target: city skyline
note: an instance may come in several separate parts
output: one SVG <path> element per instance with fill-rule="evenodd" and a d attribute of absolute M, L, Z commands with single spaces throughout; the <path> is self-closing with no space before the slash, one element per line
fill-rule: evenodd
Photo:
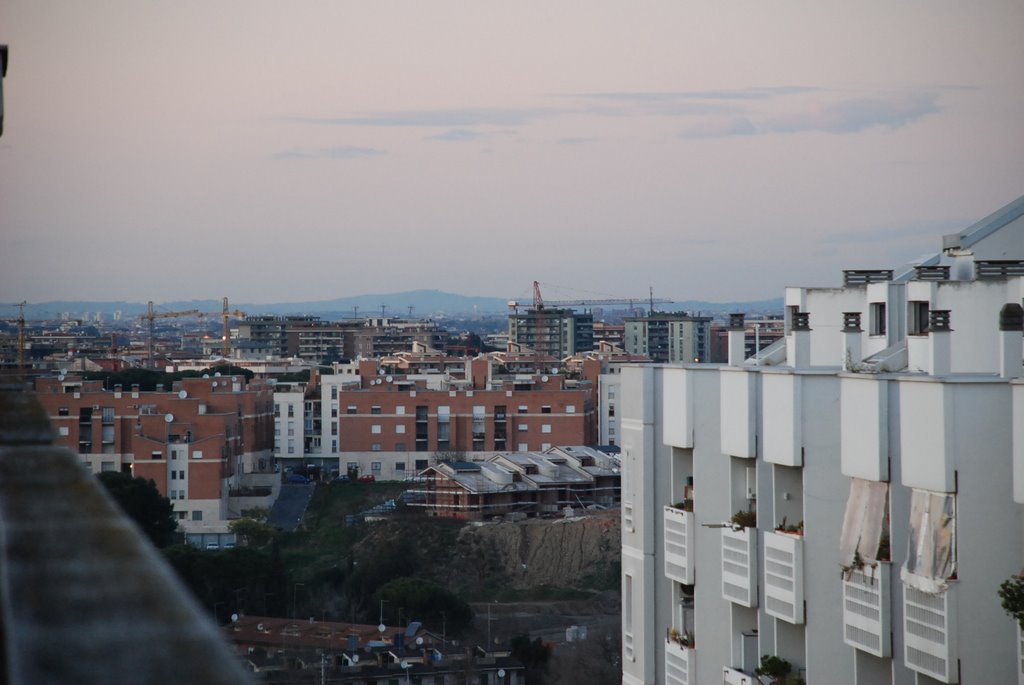
<path fill-rule="evenodd" d="M 1024 51 L 1015 34 L 1024 21 L 1024 6 L 1013 2 L 796 5 L 656 3 L 641 9 L 608 3 L 429 4 L 306 3 L 297 7 L 231 2 L 144 6 L 118 1 L 90 4 L 11 2 L 0 3 L 0 42 L 10 45 L 10 64 L 4 84 L 5 130 L 0 142 L 0 288 L 4 301 L 72 299 L 181 300 L 219 297 L 267 303 L 427 288 L 498 297 L 527 298 L 532 279 L 589 296 L 636 296 L 648 292 L 712 301 L 765 299 L 792 284 L 840 285 L 842 268 L 892 268 L 872 254 L 879 240 L 894 260 L 909 260 L 1017 197 L 1024 186 L 1024 91 L 1018 74 Z"/>

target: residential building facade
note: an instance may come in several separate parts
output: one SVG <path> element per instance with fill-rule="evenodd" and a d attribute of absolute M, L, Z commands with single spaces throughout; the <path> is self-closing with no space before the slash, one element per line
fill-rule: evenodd
<path fill-rule="evenodd" d="M 269 386 L 261 382 L 246 382 L 243 376 L 232 376 L 184 379 L 165 391 L 145 392 L 134 388 L 105 390 L 101 381 L 88 381 L 72 376 L 36 379 L 35 391 L 58 434 L 57 443 L 73 449 L 93 472 L 118 471 L 153 480 L 160 492 L 171 500 L 181 529 L 194 544 L 215 544 L 232 539 L 227 521 L 240 515 L 243 509 L 272 504 L 279 489 L 280 475 L 276 474 L 272 451 L 273 395 Z"/>
<path fill-rule="evenodd" d="M 784 338 L 754 358 L 745 357 L 743 316 L 732 317 L 728 365 L 629 366 L 622 372 L 623 683 L 756 683 L 754 673 L 766 654 L 784 659 L 804 682 L 837 684 L 1024 683 L 1021 632 L 999 606 L 998 587 L 1024 565 L 1024 383 L 1021 379 L 1024 354 L 1024 202 L 1024 197 L 962 232 L 944 238 L 943 251 L 900 271 L 847 271 L 844 288 L 787 288 Z"/>
<path fill-rule="evenodd" d="M 508 328 L 509 342 L 524 346 L 541 354 L 561 359 L 577 353 L 591 351 L 594 347 L 594 326 L 593 315 L 589 312 L 578 312 L 572 309 L 538 307 L 534 306 L 523 311 L 515 311 L 508 316 Z"/>
<path fill-rule="evenodd" d="M 631 317 L 624 319 L 623 347 L 627 353 L 644 355 L 656 362 L 686 363 L 691 362 L 708 362 L 710 355 L 710 331 L 711 317 L 692 316 L 685 313 L 667 313 L 655 312 L 643 317 Z"/>

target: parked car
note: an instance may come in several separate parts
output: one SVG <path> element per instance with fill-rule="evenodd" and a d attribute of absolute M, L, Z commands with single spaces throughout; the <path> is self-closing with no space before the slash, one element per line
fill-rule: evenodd
<path fill-rule="evenodd" d="M 350 482 L 350 477 L 346 474 L 335 475 L 334 481 L 337 482 L 346 483 Z"/>
<path fill-rule="evenodd" d="M 359 482 L 364 483 L 374 483 L 376 479 L 374 475 L 369 474 L 359 477 Z"/>
<path fill-rule="evenodd" d="M 305 476 L 297 474 L 294 474 L 288 477 L 287 481 L 291 483 L 300 483 L 305 484 L 310 482 L 309 478 Z"/>

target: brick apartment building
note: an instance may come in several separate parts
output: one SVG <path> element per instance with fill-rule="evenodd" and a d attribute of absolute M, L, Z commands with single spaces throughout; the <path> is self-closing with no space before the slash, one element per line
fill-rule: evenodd
<path fill-rule="evenodd" d="M 344 470 L 353 465 L 362 472 L 395 479 L 426 467 L 425 461 L 431 454 L 465 452 L 543 451 L 555 445 L 595 445 L 598 431 L 593 382 L 585 378 L 570 378 L 560 374 L 529 373 L 501 374 L 495 372 L 501 365 L 495 357 L 483 356 L 465 360 L 463 373 L 442 372 L 399 375 L 385 372 L 377 360 L 362 360 L 349 365 L 336 365 L 338 373 L 316 377 L 309 385 L 284 384 L 275 395 L 275 454 L 283 460 L 296 460 Z"/>
<path fill-rule="evenodd" d="M 227 542 L 227 519 L 240 515 L 241 509 L 270 504 L 278 490 L 273 460 L 273 394 L 269 385 L 235 376 L 184 379 L 175 383 L 173 389 L 148 392 L 134 388 L 105 390 L 101 381 L 91 381 L 69 376 L 36 379 L 35 391 L 58 435 L 57 442 L 77 451 L 93 472 L 120 471 L 153 480 L 161 493 L 171 499 L 180 526 L 195 544 Z"/>

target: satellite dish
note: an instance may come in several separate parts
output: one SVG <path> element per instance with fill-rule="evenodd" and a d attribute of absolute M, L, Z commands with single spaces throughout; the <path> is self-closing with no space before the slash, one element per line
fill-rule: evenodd
<path fill-rule="evenodd" d="M 217 387 L 218 385 L 218 381 L 213 381 L 212 383 L 212 387 Z"/>
<path fill-rule="evenodd" d="M 233 622 L 237 622 L 238 618 L 238 614 L 237 613 L 233 613 L 231 616 L 231 621 Z"/>
<path fill-rule="evenodd" d="M 257 626 L 257 630 L 261 632 L 263 632 L 265 628 L 263 623 L 259 623 Z"/>
<path fill-rule="evenodd" d="M 505 670 L 500 668 L 497 672 L 498 677 L 500 678 L 504 678 L 506 674 Z"/>
<path fill-rule="evenodd" d="M 183 399 L 187 398 L 188 394 L 186 390 L 180 390 L 178 394 L 179 399 Z"/>
<path fill-rule="evenodd" d="M 215 378 L 217 378 L 221 377 L 221 373 L 219 372 L 215 372 L 214 375 Z"/>
<path fill-rule="evenodd" d="M 542 377 L 541 375 L 541 381 L 546 383 L 547 381 L 548 383 L 549 378 L 547 375 L 543 375 Z"/>
<path fill-rule="evenodd" d="M 386 375 L 386 380 L 389 384 L 393 382 L 393 376 L 389 375 L 387 377 Z"/>
<path fill-rule="evenodd" d="M 174 418 L 173 414 L 169 413 L 166 413 L 164 417 L 165 422 L 169 424 L 173 422 Z"/>
<path fill-rule="evenodd" d="M 350 657 L 353 664 L 354 663 L 358 663 L 360 659 L 360 658 L 358 654 L 354 654 Z"/>
<path fill-rule="evenodd" d="M 382 623 L 378 625 L 378 631 L 382 633 L 384 633 L 386 629 L 386 628 L 385 624 Z"/>
<path fill-rule="evenodd" d="M 209 377 L 211 376 L 207 373 L 205 374 L 203 374 L 202 378 L 207 379 L 211 378 Z"/>
<path fill-rule="evenodd" d="M 400 662 L 400 667 L 403 669 L 408 669 L 411 665 L 408 661 L 404 660 Z"/>
<path fill-rule="evenodd" d="M 415 641 L 418 646 L 420 646 L 422 645 L 424 641 L 422 636 L 418 636 Z"/>

